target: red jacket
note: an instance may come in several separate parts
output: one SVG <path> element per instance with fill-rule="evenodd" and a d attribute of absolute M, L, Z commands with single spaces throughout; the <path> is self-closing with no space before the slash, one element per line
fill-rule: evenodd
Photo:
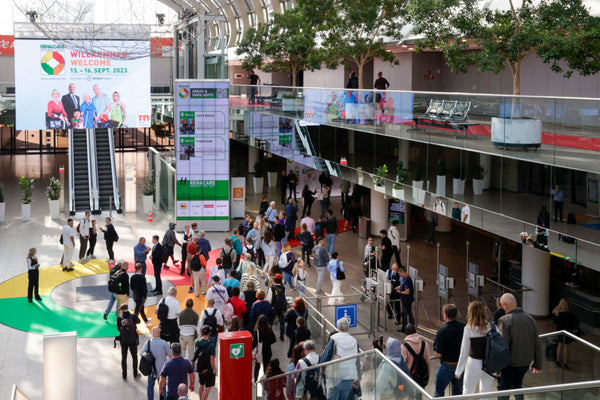
<path fill-rule="evenodd" d="M 246 312 L 246 305 L 244 300 L 242 300 L 237 296 L 233 296 L 230 300 L 234 310 L 234 315 L 238 316 L 238 318 L 243 319 L 243 314 L 247 313 Z"/>

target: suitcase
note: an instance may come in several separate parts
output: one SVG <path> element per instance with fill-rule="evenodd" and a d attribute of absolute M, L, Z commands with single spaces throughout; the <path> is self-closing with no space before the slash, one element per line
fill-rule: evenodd
<path fill-rule="evenodd" d="M 576 219 L 575 214 L 572 213 L 568 213 L 567 220 L 567 224 L 576 224 Z"/>

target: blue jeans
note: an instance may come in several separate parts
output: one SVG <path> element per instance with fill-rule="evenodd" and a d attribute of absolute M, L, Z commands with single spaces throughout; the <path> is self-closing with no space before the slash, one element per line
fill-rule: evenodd
<path fill-rule="evenodd" d="M 455 378 L 455 373 L 457 365 L 451 365 L 442 363 L 439 368 L 436 374 L 435 385 L 435 390 L 434 397 L 445 397 L 445 390 L 448 385 L 451 384 L 451 390 L 452 396 L 461 395 L 463 387 L 462 376 L 460 380 Z"/>
<path fill-rule="evenodd" d="M 283 271 L 283 274 L 284 282 L 289 284 L 290 289 L 294 289 L 293 282 L 293 275 L 287 272 Z"/>
<path fill-rule="evenodd" d="M 326 233 L 325 238 L 327 243 L 328 249 L 329 254 L 332 254 L 334 251 L 334 247 L 336 236 L 336 234 L 334 233 Z"/>
<path fill-rule="evenodd" d="M 348 399 L 353 387 L 352 386 L 353 381 L 345 379 L 338 382 L 332 389 L 327 399 L 330 400 L 348 400 Z"/>
<path fill-rule="evenodd" d="M 148 377 L 147 394 L 147 399 L 150 400 L 154 400 L 154 395 L 155 391 L 154 386 L 155 388 L 155 383 L 160 378 L 156 377 L 155 379 L 151 373 Z M 161 400 L 165 398 L 166 398 L 166 385 L 163 393 L 164 395 Z"/>
<path fill-rule="evenodd" d="M 111 312 L 112 308 L 116 301 L 116 298 L 114 294 L 115 293 L 111 293 L 111 296 L 106 310 L 105 311 L 106 314 L 108 314 Z M 118 311 L 117 309 L 116 311 Z"/>
<path fill-rule="evenodd" d="M 277 258 L 279 258 L 281 254 L 282 248 L 282 241 L 275 241 L 275 243 L 277 254 Z"/>

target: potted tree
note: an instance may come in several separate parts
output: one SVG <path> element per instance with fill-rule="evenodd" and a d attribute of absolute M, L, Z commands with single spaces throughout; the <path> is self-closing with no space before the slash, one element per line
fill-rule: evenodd
<path fill-rule="evenodd" d="M 423 204 L 425 196 L 425 190 L 423 190 L 423 170 L 421 166 L 416 166 L 411 174 L 413 178 L 412 184 L 413 190 L 413 199 L 415 203 L 419 205 Z"/>
<path fill-rule="evenodd" d="M 268 158 L 267 159 L 267 169 L 268 187 L 276 187 L 277 185 L 278 177 L 277 164 L 275 160 L 271 154 L 270 154 Z"/>
<path fill-rule="evenodd" d="M 33 190 L 34 183 L 34 179 L 26 178 L 23 175 L 19 180 L 19 185 L 22 192 L 22 221 L 29 221 L 31 218 L 31 206 Z"/>
<path fill-rule="evenodd" d="M 260 161 L 256 161 L 254 165 L 253 175 L 254 174 L 253 180 L 253 184 L 254 192 L 257 193 L 262 193 L 262 191 L 264 184 L 264 167 L 262 162 Z"/>
<path fill-rule="evenodd" d="M 153 207 L 153 200 L 156 187 L 156 182 L 154 176 L 149 175 L 144 178 L 143 193 L 143 211 L 144 213 L 152 211 Z"/>
<path fill-rule="evenodd" d="M 458 164 L 454 167 L 453 172 L 453 194 L 456 195 L 464 195 L 465 181 L 464 171 L 461 169 L 460 164 Z"/>
<path fill-rule="evenodd" d="M 402 161 L 398 161 L 397 166 L 397 170 L 396 181 L 393 185 L 393 195 L 394 197 L 404 201 L 405 199 L 404 185 L 407 183 L 410 178 L 410 172 L 406 169 L 404 169 Z"/>
<path fill-rule="evenodd" d="M 483 178 L 486 172 L 485 168 L 478 164 L 472 168 L 473 195 L 481 195 L 483 191 Z"/>
<path fill-rule="evenodd" d="M 376 172 L 373 178 L 374 185 L 376 190 L 380 192 L 385 193 L 385 180 L 388 176 L 388 168 L 386 164 L 385 164 L 381 166 L 379 166 L 376 170 Z"/>
<path fill-rule="evenodd" d="M 443 196 L 447 195 L 446 194 L 446 170 L 445 161 L 442 159 L 438 159 L 436 168 L 437 172 L 436 185 L 436 194 Z"/>
<path fill-rule="evenodd" d="M 5 220 L 5 205 L 4 188 L 2 184 L 0 182 L 0 222 L 4 222 Z"/>
<path fill-rule="evenodd" d="M 49 201 L 50 218 L 54 219 L 58 219 L 60 216 L 60 195 L 62 187 L 60 181 L 52 176 L 46 191 Z"/>

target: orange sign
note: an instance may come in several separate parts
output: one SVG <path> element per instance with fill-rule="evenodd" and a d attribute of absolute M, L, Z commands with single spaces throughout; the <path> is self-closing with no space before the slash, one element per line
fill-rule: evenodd
<path fill-rule="evenodd" d="M 243 199 L 244 197 L 244 188 L 242 187 L 236 187 L 238 188 L 233 188 L 233 198 L 236 199 Z"/>
<path fill-rule="evenodd" d="M 14 36 L 10 35 L 0 35 L 0 55 L 14 55 Z"/>

